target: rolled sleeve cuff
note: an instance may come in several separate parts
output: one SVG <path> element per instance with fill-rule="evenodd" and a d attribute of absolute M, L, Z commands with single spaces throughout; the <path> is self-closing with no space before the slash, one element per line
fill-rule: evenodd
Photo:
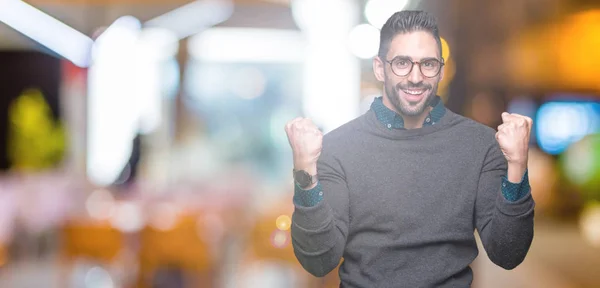
<path fill-rule="evenodd" d="M 313 207 L 322 201 L 323 197 L 323 193 L 322 188 L 319 181 L 317 185 L 313 188 L 309 190 L 304 190 L 295 183 L 295 187 L 293 200 L 295 205 L 305 207 Z"/>
<path fill-rule="evenodd" d="M 528 170 L 526 170 L 523 177 L 519 183 L 513 183 L 509 181 L 506 175 L 502 177 L 502 193 L 505 199 L 510 202 L 515 202 L 521 199 L 530 192 L 531 189 L 529 183 L 528 174 Z"/>

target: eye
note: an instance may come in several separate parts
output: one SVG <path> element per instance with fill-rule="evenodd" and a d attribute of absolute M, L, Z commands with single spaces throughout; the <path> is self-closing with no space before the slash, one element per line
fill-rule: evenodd
<path fill-rule="evenodd" d="M 405 59 L 397 59 L 395 62 L 395 66 L 400 67 L 405 67 L 409 66 L 409 61 Z"/>
<path fill-rule="evenodd" d="M 422 65 L 424 68 L 431 69 L 437 68 L 438 64 L 437 61 L 433 60 L 429 60 L 424 62 L 423 61 Z"/>

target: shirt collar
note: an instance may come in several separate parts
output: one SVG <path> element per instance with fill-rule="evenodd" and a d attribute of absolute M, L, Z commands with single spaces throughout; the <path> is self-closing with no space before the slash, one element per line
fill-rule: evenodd
<path fill-rule="evenodd" d="M 383 95 L 374 99 L 373 103 L 371 104 L 371 108 L 375 113 L 377 118 L 383 125 L 389 129 L 404 129 L 404 120 L 399 114 L 385 106 L 383 103 Z M 424 121 L 423 126 L 429 126 L 434 125 L 445 115 L 446 109 L 443 102 L 439 96 L 435 96 L 435 97 L 431 104 L 433 108 L 430 112 L 428 116 Z"/>

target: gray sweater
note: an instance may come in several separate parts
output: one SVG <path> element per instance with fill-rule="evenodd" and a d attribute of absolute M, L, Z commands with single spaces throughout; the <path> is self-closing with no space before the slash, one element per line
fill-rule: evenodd
<path fill-rule="evenodd" d="M 343 256 L 340 272 L 342 287 L 470 287 L 473 276 L 469 266 L 478 254 L 474 233 L 476 228 L 489 258 L 504 269 L 512 269 L 524 260 L 533 238 L 534 201 L 530 194 L 514 202 L 507 201 L 500 192 L 502 177 L 506 174 L 507 164 L 495 139 L 495 130 L 449 111 L 436 125 L 407 130 L 385 129 L 378 121 L 373 110 L 368 112 L 324 136 L 322 153 L 318 163 L 318 178 L 325 198 L 313 207 L 295 206 L 292 229 L 292 241 L 296 257 L 305 269 L 315 276 L 324 276 L 336 267 Z"/>

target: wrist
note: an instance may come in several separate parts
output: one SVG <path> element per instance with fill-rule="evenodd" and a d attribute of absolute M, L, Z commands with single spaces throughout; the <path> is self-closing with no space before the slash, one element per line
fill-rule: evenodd
<path fill-rule="evenodd" d="M 508 166 L 507 177 L 508 181 L 512 183 L 520 183 L 527 169 L 527 165 L 526 163 L 518 162 L 508 162 Z"/>
<path fill-rule="evenodd" d="M 313 161 L 305 162 L 298 161 L 294 161 L 294 170 L 298 171 L 302 170 L 307 172 L 308 173 L 312 176 L 317 174 L 317 163 Z"/>

